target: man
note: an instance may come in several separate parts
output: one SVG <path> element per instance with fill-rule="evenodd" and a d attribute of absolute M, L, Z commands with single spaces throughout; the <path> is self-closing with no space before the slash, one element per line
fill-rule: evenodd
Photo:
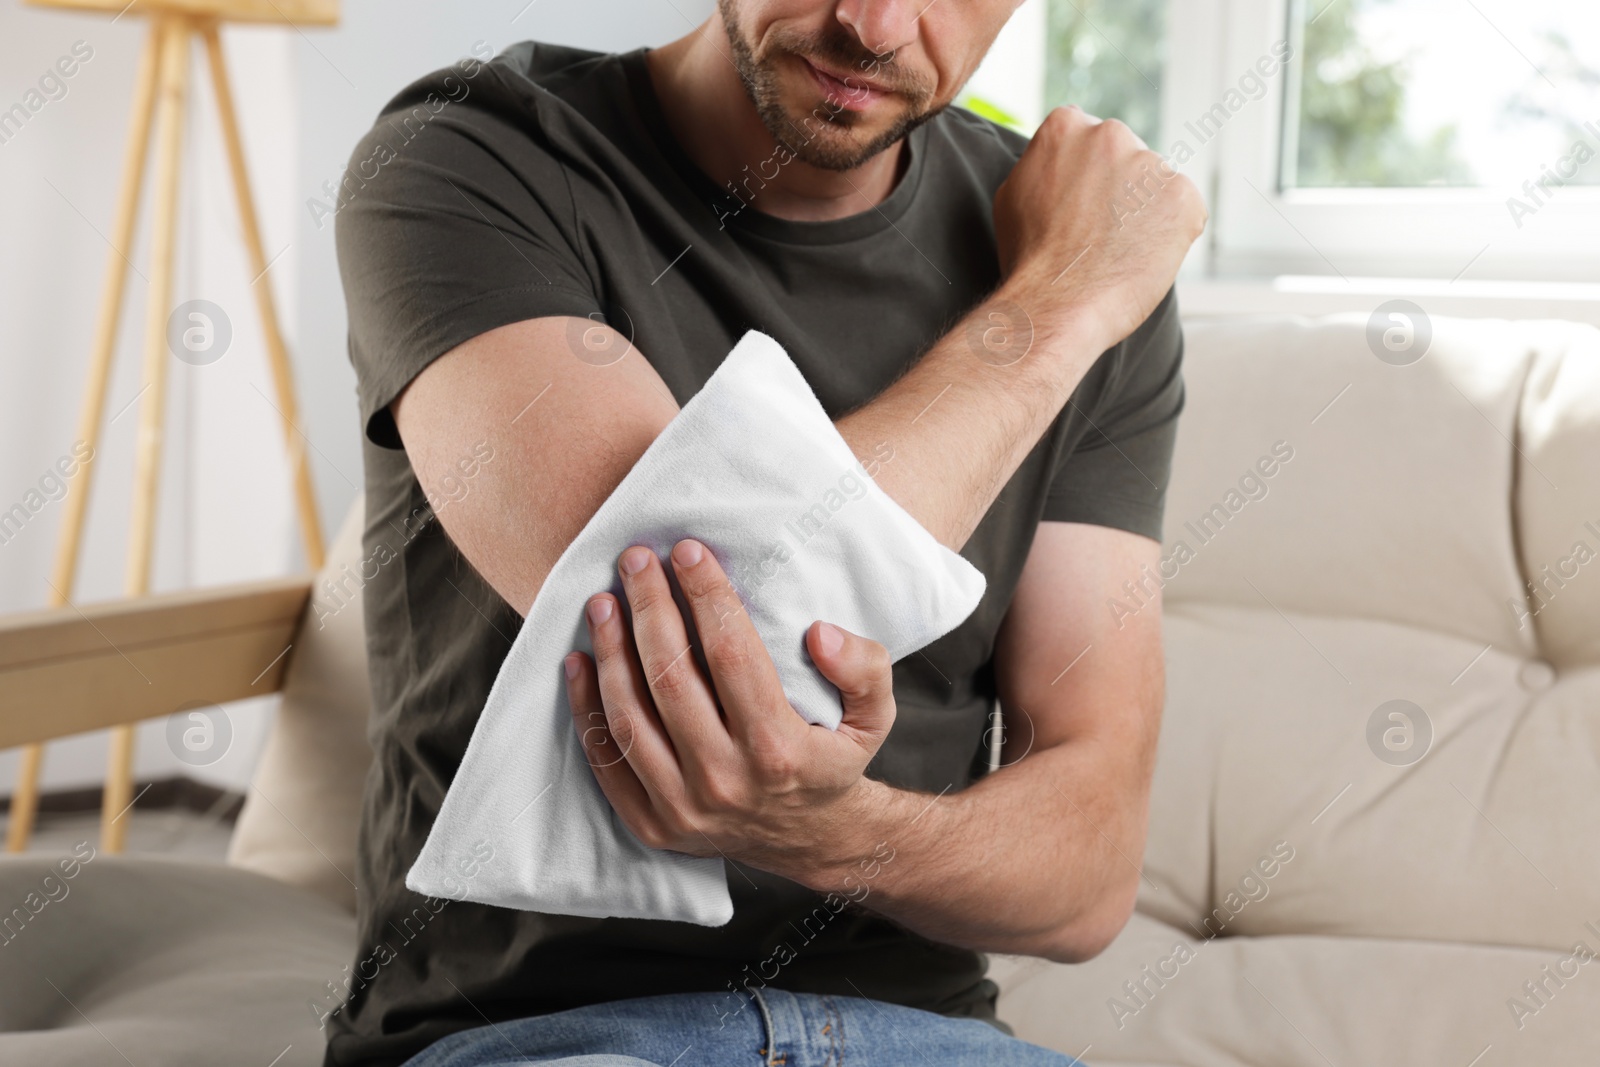
<path fill-rule="evenodd" d="M 361 947 L 347 1004 L 328 1019 L 332 1064 L 571 1064 L 1065 1063 L 1067 1058 L 1015 1040 L 996 1018 L 984 950 L 1084 960 L 1119 932 L 1135 900 L 1163 678 L 1158 606 L 1118 620 L 1103 605 L 1158 556 L 1162 503 L 1182 389 L 1173 275 L 1205 220 L 1196 193 L 1121 125 L 1060 108 L 1029 141 L 948 105 L 1014 10 L 1017 0 L 724 0 L 704 27 L 662 48 L 608 56 L 530 43 L 418 82 L 395 99 L 352 158 L 377 161 L 339 210 L 337 231 L 366 438 L 367 555 L 385 561 L 365 589 L 376 751 L 361 834 Z M 890 670 L 881 646 L 817 622 L 806 634 L 808 652 L 844 697 L 846 723 L 833 734 L 793 715 L 720 567 L 690 538 L 667 561 L 633 550 L 618 560 L 627 606 L 600 590 L 587 606 L 596 657 L 568 656 L 570 704 L 581 722 L 606 721 L 591 759 L 618 817 L 646 844 L 727 859 L 735 916 L 725 927 L 536 914 L 416 897 L 402 885 L 438 810 L 511 639 L 554 562 L 654 438 L 750 327 L 781 341 L 874 479 L 928 530 L 986 574 L 987 594 L 963 626 Z M 994 700 L 1007 722 L 1004 769 L 988 774 Z M 708 617 L 728 624 L 698 631 L 709 674 L 683 651 Z M 694 615 L 680 615 L 667 588 L 672 566 Z"/>

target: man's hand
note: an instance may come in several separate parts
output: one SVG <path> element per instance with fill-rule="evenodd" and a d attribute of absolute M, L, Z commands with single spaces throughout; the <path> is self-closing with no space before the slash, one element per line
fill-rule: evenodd
<path fill-rule="evenodd" d="M 1097 121 L 1073 105 L 1052 110 L 995 196 L 994 211 L 999 258 L 1009 295 L 1033 317 L 1060 312 L 1082 327 L 1097 352 L 1125 339 L 1151 314 L 1171 286 L 1190 246 L 1203 230 L 1208 217 L 1197 188 L 1118 120 Z"/>
<path fill-rule="evenodd" d="M 820 671 L 842 692 L 844 716 L 838 731 L 808 724 L 790 707 L 769 655 L 718 562 L 698 541 L 684 540 L 670 554 L 711 676 L 708 680 L 690 649 L 692 641 L 660 560 L 648 549 L 636 546 L 623 553 L 618 565 L 632 615 L 631 630 L 610 593 L 591 597 L 586 613 L 595 659 L 573 652 L 565 661 L 570 706 L 589 761 L 609 801 L 635 836 L 646 845 L 705 856 L 724 855 L 800 881 L 828 867 L 841 828 L 873 802 L 874 785 L 862 773 L 888 733 L 895 716 L 890 662 L 884 646 L 820 621 L 807 630 L 806 647 Z"/>

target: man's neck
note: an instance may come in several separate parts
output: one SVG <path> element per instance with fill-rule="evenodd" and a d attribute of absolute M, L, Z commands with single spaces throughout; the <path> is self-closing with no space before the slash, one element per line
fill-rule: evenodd
<path fill-rule="evenodd" d="M 729 56 L 730 48 L 721 19 L 715 16 L 693 33 L 646 53 L 648 71 L 671 133 L 692 161 L 719 185 L 738 184 L 775 156 L 779 146 L 759 116 Z M 804 221 L 826 221 L 859 214 L 883 202 L 893 190 L 907 161 L 904 139 L 850 171 L 834 171 L 813 166 L 796 157 L 771 177 L 761 170 L 763 185 L 751 208 L 780 218 Z"/>

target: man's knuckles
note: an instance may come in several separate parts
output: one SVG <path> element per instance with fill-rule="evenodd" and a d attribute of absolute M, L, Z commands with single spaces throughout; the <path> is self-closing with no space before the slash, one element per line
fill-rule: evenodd
<path fill-rule="evenodd" d="M 669 610 L 676 612 L 676 606 L 663 573 L 652 563 L 648 563 L 638 574 L 623 578 L 629 606 L 635 618 L 654 619 Z"/>
<path fill-rule="evenodd" d="M 717 633 L 704 637 L 707 660 L 714 676 L 728 682 L 742 682 L 753 676 L 757 660 L 746 634 Z"/>
<path fill-rule="evenodd" d="M 643 845 L 655 849 L 670 849 L 679 840 L 656 819 L 642 819 L 631 821 L 625 816 L 624 821 L 629 823 L 629 828 Z"/>
<path fill-rule="evenodd" d="M 887 685 L 892 674 L 892 660 L 886 647 L 877 641 L 863 640 L 863 651 L 868 677 L 882 684 Z"/>
<path fill-rule="evenodd" d="M 637 720 L 628 708 L 619 706 L 613 709 L 609 715 L 605 717 L 604 725 L 590 725 L 584 730 L 583 738 L 593 750 L 603 750 L 608 740 L 624 753 L 631 750 L 637 731 Z"/>
<path fill-rule="evenodd" d="M 584 749 L 598 752 L 603 751 L 613 744 L 614 738 L 608 722 L 603 712 L 591 711 L 579 715 L 577 724 Z"/>
<path fill-rule="evenodd" d="M 886 647 L 878 642 L 852 634 L 846 633 L 845 644 L 841 649 L 837 660 L 846 676 L 840 680 L 854 692 L 865 693 L 891 685 L 892 661 Z"/>
<path fill-rule="evenodd" d="M 747 803 L 746 791 L 733 775 L 711 774 L 693 785 L 695 802 L 700 811 L 715 814 L 726 814 L 744 811 Z"/>
<path fill-rule="evenodd" d="M 686 648 L 674 657 L 663 655 L 651 656 L 642 661 L 649 687 L 659 700 L 670 701 L 682 699 L 693 695 L 697 687 L 697 681 L 693 672 L 693 662 Z"/>
<path fill-rule="evenodd" d="M 789 785 L 799 777 L 801 759 L 790 741 L 780 736 L 755 739 L 750 746 L 749 761 L 753 775 L 765 785 Z"/>
<path fill-rule="evenodd" d="M 1039 132 L 1043 132 L 1047 139 L 1057 139 L 1066 137 L 1077 131 L 1089 129 L 1101 124 L 1099 119 L 1091 115 L 1075 104 L 1053 107 L 1039 127 Z M 1035 138 L 1040 134 L 1036 131 Z"/>

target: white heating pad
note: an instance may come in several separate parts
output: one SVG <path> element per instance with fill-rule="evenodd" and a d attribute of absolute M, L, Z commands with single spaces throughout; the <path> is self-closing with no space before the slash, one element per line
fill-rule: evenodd
<path fill-rule="evenodd" d="M 592 652 L 582 614 L 588 597 L 607 589 L 620 593 L 616 559 L 631 544 L 645 544 L 664 559 L 678 540 L 689 535 L 705 543 L 729 575 L 772 659 L 791 705 L 806 721 L 835 729 L 843 715 L 838 691 L 817 671 L 804 647 L 804 632 L 818 618 L 879 641 L 897 661 L 951 631 L 973 612 L 986 587 L 982 573 L 944 546 L 869 478 L 782 347 L 770 337 L 751 330 L 657 438 L 556 563 L 539 592 L 496 678 L 461 764 L 405 885 L 423 895 L 554 914 L 675 920 L 717 927 L 733 917 L 723 860 L 648 848 L 615 815 L 588 763 L 567 703 L 562 660 L 571 649 Z"/>

